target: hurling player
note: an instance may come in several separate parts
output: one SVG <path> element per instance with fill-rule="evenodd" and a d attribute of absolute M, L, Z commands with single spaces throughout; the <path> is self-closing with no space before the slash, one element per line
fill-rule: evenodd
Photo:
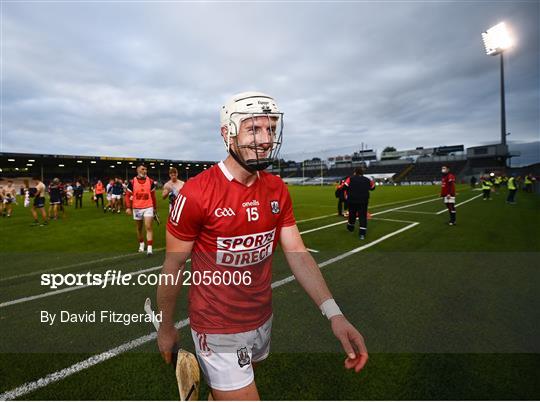
<path fill-rule="evenodd" d="M 452 226 L 456 224 L 455 194 L 455 177 L 447 166 L 443 166 L 441 170 L 443 176 L 441 180 L 441 192 L 440 196 L 443 197 L 443 200 L 449 211 L 450 219 L 448 224 Z"/>
<path fill-rule="evenodd" d="M 170 180 L 165 183 L 163 187 L 162 196 L 164 200 L 168 198 L 169 200 L 169 213 L 171 210 L 174 202 L 184 184 L 184 182 L 178 179 L 178 170 L 172 166 L 169 170 L 169 176 Z"/>
<path fill-rule="evenodd" d="M 141 164 L 137 168 L 137 176 L 130 180 L 126 189 L 125 198 L 126 214 L 130 215 L 133 208 L 133 218 L 136 222 L 136 227 L 139 244 L 139 252 L 144 252 L 143 222 L 146 230 L 147 248 L 147 254 L 152 256 L 153 250 L 153 222 L 156 209 L 156 202 L 155 191 L 156 185 L 154 181 L 147 176 L 147 167 Z"/>
<path fill-rule="evenodd" d="M 369 357 L 362 336 L 343 315 L 328 289 L 317 264 L 306 249 L 296 225 L 290 196 L 286 185 L 281 179 L 264 171 L 276 158 L 281 144 L 283 121 L 283 115 L 272 97 L 258 92 L 245 92 L 232 97 L 221 109 L 221 135 L 229 154 L 225 160 L 186 182 L 175 201 L 168 220 L 166 254 L 162 273 L 175 275 L 184 268 L 187 259 L 191 254 L 193 280 L 189 292 L 189 314 L 192 336 L 199 362 L 214 400 L 252 400 L 260 399 L 254 379 L 254 364 L 265 359 L 269 354 L 272 323 L 271 274 L 272 256 L 279 241 L 293 274 L 303 288 L 328 319 L 332 330 L 341 343 L 347 355 L 345 367 L 360 372 Z M 165 360 L 170 363 L 173 346 L 179 340 L 174 324 L 174 311 L 181 285 L 159 284 L 157 298 L 163 321 L 158 332 L 158 344 Z M 208 278 L 220 277 L 223 282 L 214 279 L 195 285 L 196 274 Z M 229 285 L 222 284 L 229 278 L 238 278 L 241 273 L 242 280 Z"/>

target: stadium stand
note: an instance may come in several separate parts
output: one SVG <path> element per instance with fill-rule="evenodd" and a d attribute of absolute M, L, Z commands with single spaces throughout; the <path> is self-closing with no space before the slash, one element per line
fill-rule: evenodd
<path fill-rule="evenodd" d="M 113 177 L 119 177 L 124 180 L 134 176 L 137 164 L 143 163 L 148 166 L 149 176 L 162 183 L 168 180 L 168 168 L 175 166 L 178 170 L 180 179 L 185 180 L 198 174 L 216 163 L 215 161 L 196 161 L 142 158 L 95 156 L 51 155 L 16 153 L 0 153 L 0 177 L 5 178 L 15 179 L 21 183 L 26 179 L 39 176 L 45 183 L 55 177 L 67 182 L 79 179 L 85 187 L 99 179 L 107 179 Z"/>

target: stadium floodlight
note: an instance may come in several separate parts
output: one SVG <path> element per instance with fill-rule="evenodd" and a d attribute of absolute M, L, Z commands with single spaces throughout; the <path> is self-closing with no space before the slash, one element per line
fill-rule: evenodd
<path fill-rule="evenodd" d="M 115 168 L 115 165 L 110 165 L 110 168 Z"/>
<path fill-rule="evenodd" d="M 30 166 L 30 167 L 34 165 L 31 163 L 27 163 L 26 166 Z"/>
<path fill-rule="evenodd" d="M 8 159 L 8 162 L 15 162 L 15 159 Z"/>
<path fill-rule="evenodd" d="M 58 167 L 64 167 L 64 164 L 59 164 Z"/>
<path fill-rule="evenodd" d="M 28 162 L 32 162 L 32 163 L 36 161 L 32 159 L 28 159 Z"/>
<path fill-rule="evenodd" d="M 500 55 L 500 75 L 501 97 L 501 144 L 506 146 L 506 128 L 505 105 L 504 78 L 504 64 L 503 55 L 504 51 L 510 48 L 515 44 L 504 22 L 501 22 L 482 33 L 482 39 L 484 43 L 486 54 L 491 56 Z"/>
<path fill-rule="evenodd" d="M 485 49 L 487 55 L 496 55 L 501 53 L 505 50 L 513 46 L 513 41 L 504 22 L 501 22 L 482 33 L 482 38 L 484 43 Z"/>
<path fill-rule="evenodd" d="M 94 161 L 90 161 L 91 164 L 95 164 L 98 162 Z"/>
<path fill-rule="evenodd" d="M 122 162 L 120 161 L 115 162 L 118 164 L 122 164 Z"/>
<path fill-rule="evenodd" d="M 77 163 L 83 163 L 83 161 L 81 160 L 77 160 Z"/>

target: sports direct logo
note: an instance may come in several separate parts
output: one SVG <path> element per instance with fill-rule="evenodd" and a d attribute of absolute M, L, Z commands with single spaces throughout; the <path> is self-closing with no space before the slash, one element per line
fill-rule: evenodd
<path fill-rule="evenodd" d="M 234 237 L 217 237 L 217 246 L 216 263 L 220 265 L 236 267 L 242 267 L 257 264 L 269 257 L 272 253 L 272 247 L 275 236 L 275 228 L 270 231 Z"/>

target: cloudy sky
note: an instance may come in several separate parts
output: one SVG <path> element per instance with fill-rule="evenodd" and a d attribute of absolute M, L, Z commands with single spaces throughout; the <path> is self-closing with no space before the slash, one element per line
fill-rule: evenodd
<path fill-rule="evenodd" d="M 516 39 L 516 46 L 505 54 L 507 126 L 513 146 L 522 151 L 522 163 L 540 161 L 539 1 L 396 2 L 203 2 L 43 2 L 2 2 L 2 151 L 216 160 L 225 156 L 219 133 L 219 108 L 230 95 L 247 90 L 258 90 L 274 95 L 285 115 L 283 156 L 299 160 L 306 156 L 341 154 L 359 149 L 362 142 L 380 151 L 387 145 L 402 149 L 459 144 L 469 146 L 497 142 L 500 136 L 499 59 L 484 54 L 480 33 L 504 19 Z"/>

